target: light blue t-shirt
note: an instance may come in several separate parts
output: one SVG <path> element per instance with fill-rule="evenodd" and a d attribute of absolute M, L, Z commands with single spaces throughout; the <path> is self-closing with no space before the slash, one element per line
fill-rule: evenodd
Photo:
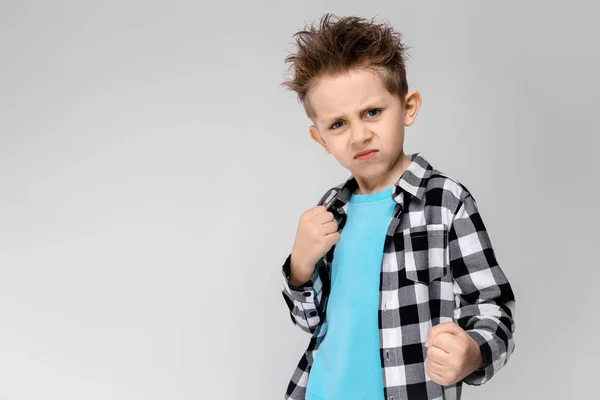
<path fill-rule="evenodd" d="M 328 302 L 326 315 L 327 331 L 317 351 L 307 384 L 306 400 L 372 400 L 384 397 L 383 378 L 380 357 L 380 344 L 378 320 L 380 274 L 385 238 L 395 205 L 391 188 L 370 194 L 352 195 L 348 203 L 347 220 L 335 248 L 331 274 L 331 290 Z"/>

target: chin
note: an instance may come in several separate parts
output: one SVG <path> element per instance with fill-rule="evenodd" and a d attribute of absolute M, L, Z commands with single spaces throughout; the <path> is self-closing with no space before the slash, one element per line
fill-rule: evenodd
<path fill-rule="evenodd" d="M 355 169 L 354 170 L 350 170 L 353 176 L 359 176 L 365 179 L 375 179 L 385 175 L 388 170 L 379 166 L 371 166 L 371 167 Z"/>

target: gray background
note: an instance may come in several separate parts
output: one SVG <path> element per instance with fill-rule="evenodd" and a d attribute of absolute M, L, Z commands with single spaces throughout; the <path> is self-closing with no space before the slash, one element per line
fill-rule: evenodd
<path fill-rule="evenodd" d="M 598 251 L 598 111 L 599 71 L 597 11 L 582 2 L 513 1 L 493 2 L 323 1 L 269 2 L 120 2 L 0 2 L 0 398 L 4 400 L 37 399 L 280 399 L 309 337 L 291 324 L 279 289 L 280 267 L 291 248 L 300 214 L 315 204 L 324 191 L 346 179 L 349 173 L 308 137 L 308 121 L 294 95 L 277 85 L 289 75 L 282 59 L 294 49 L 292 33 L 327 12 L 389 20 L 403 35 L 410 49 L 409 85 L 422 93 L 424 101 L 415 125 L 407 129 L 406 152 L 422 152 L 434 166 L 464 183 L 475 195 L 501 265 L 512 284 L 517 300 L 515 352 L 506 367 L 483 387 L 465 387 L 465 399 L 540 399 L 591 398 L 597 396 L 598 342 Z"/>

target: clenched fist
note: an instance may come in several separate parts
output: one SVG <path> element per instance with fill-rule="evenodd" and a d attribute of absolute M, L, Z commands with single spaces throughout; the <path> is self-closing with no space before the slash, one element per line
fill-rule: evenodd
<path fill-rule="evenodd" d="M 482 357 L 478 343 L 457 324 L 453 322 L 445 322 L 432 327 L 427 340 L 425 344 L 427 348 L 427 354 L 425 362 L 426 368 L 426 372 L 433 381 L 441 385 L 445 386 L 453 384 L 461 380 L 482 366 Z"/>
<path fill-rule="evenodd" d="M 290 283 L 295 286 L 299 286 L 310 280 L 314 272 L 315 265 L 338 241 L 341 234 L 337 232 L 338 226 L 333 214 L 327 210 L 325 206 L 319 205 L 311 208 L 304 212 L 300 218 L 291 254 L 291 270 Z"/>

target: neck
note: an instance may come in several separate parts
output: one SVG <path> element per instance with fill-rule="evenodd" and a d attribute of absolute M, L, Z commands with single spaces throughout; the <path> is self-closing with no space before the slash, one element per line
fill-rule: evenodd
<path fill-rule="evenodd" d="M 359 186 L 353 194 L 372 194 L 386 189 L 393 186 L 407 169 L 411 162 L 407 155 L 402 152 L 394 166 L 385 174 L 375 180 L 367 181 L 358 177 L 356 179 Z"/>

